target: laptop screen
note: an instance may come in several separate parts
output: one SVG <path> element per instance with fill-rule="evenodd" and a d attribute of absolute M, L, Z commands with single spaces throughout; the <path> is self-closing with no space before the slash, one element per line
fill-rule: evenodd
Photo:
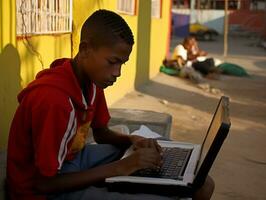
<path fill-rule="evenodd" d="M 226 97 L 221 97 L 221 98 L 214 114 L 210 125 L 206 135 L 202 144 L 201 151 L 200 159 L 196 170 L 196 175 L 203 163 L 204 159 L 205 159 L 208 152 L 209 151 L 212 144 L 222 125 L 224 123 L 228 124 L 230 127 L 228 107 L 229 105 L 229 99 Z"/>

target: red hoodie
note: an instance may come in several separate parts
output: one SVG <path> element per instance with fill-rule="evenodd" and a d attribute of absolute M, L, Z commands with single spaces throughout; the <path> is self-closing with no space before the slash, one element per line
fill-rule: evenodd
<path fill-rule="evenodd" d="M 99 88 L 92 82 L 88 87 L 88 104 L 87 104 L 77 80 L 72 69 L 70 59 L 61 59 L 53 62 L 50 69 L 46 69 L 38 73 L 35 80 L 28 85 L 18 96 L 19 105 L 13 119 L 9 135 L 7 165 L 7 181 L 11 200 L 25 200 L 42 200 L 47 199 L 43 196 L 34 194 L 33 187 L 33 180 L 41 176 L 54 176 L 61 168 L 63 161 L 67 159 L 72 159 L 75 154 L 81 150 L 84 146 L 89 127 L 97 128 L 106 126 L 110 117 L 107 108 L 103 90 Z"/>

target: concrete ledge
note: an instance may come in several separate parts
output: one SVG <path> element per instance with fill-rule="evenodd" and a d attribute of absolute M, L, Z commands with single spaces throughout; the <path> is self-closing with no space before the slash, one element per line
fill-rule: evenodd
<path fill-rule="evenodd" d="M 169 138 L 172 122 L 172 116 L 166 113 L 163 113 L 151 111 L 142 110 L 126 109 L 122 109 L 112 108 L 108 110 L 110 111 L 111 119 L 109 123 L 109 126 L 120 124 L 126 125 L 129 129 L 131 133 L 132 132 L 140 128 L 140 125 L 145 125 L 151 129 L 152 131 L 156 132 L 164 137 Z"/>

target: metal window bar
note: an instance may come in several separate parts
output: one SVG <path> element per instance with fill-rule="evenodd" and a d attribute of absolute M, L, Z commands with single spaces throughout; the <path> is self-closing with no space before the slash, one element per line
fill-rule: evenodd
<path fill-rule="evenodd" d="M 21 35 L 50 34 L 63 33 L 67 33 L 72 31 L 72 5 L 73 1 L 71 0 L 16 0 L 17 28 L 17 35 Z"/>
<path fill-rule="evenodd" d="M 134 15 L 135 13 L 135 0 L 118 0 L 117 3 L 117 10 L 118 12 L 123 14 Z"/>

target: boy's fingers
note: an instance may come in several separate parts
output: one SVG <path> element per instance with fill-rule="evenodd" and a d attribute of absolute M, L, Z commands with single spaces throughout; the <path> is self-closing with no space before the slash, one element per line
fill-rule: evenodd
<path fill-rule="evenodd" d="M 152 143 L 151 145 L 151 139 L 145 138 L 139 140 L 138 141 L 135 145 L 136 148 L 147 148 L 151 147 Z"/>
<path fill-rule="evenodd" d="M 161 154 L 162 150 L 160 146 L 157 141 L 158 140 L 152 139 L 152 148 L 156 149 L 159 154 Z"/>
<path fill-rule="evenodd" d="M 149 167 L 157 167 L 161 166 L 161 158 L 158 156 L 157 156 L 155 152 L 158 152 L 155 149 L 151 150 L 153 149 L 149 148 L 145 150 L 142 155 L 144 156 L 143 159 L 144 163 L 146 163 L 150 165 Z"/>
<path fill-rule="evenodd" d="M 162 153 L 162 149 L 160 145 L 158 144 L 157 140 L 154 140 L 155 146 L 158 152 L 161 153 Z"/>
<path fill-rule="evenodd" d="M 150 148 L 155 149 L 160 155 L 162 152 L 161 146 L 158 144 L 157 140 L 150 138 L 144 138 L 146 139 L 141 140 L 136 144 L 134 146 L 134 150 L 138 149 L 139 148 Z"/>
<path fill-rule="evenodd" d="M 149 139 L 149 147 L 151 148 L 155 148 L 154 141 L 153 139 Z"/>

